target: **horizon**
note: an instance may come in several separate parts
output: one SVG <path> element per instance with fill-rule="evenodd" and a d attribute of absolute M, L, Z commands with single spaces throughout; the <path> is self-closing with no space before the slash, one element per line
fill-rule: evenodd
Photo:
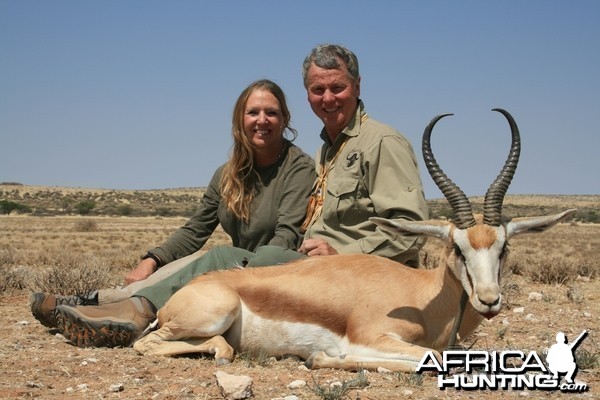
<path fill-rule="evenodd" d="M 0 188 L 3 186 L 14 186 L 27 188 L 33 188 L 63 190 L 101 191 L 113 191 L 117 192 L 122 191 L 138 191 L 142 192 L 149 191 L 193 191 L 206 189 L 206 186 L 193 186 L 183 187 L 161 188 L 145 188 L 139 189 L 125 188 L 119 189 L 113 188 L 70 186 L 42 185 L 33 185 L 17 182 L 0 182 Z M 596 197 L 600 198 L 600 194 L 583 193 L 571 194 L 546 193 L 542 194 L 536 193 L 513 193 L 507 192 L 505 198 L 514 197 Z M 446 200 L 441 192 L 439 197 L 426 197 L 426 200 L 430 200 L 434 201 L 439 200 Z M 468 199 L 484 198 L 485 194 L 481 195 L 468 195 Z"/>

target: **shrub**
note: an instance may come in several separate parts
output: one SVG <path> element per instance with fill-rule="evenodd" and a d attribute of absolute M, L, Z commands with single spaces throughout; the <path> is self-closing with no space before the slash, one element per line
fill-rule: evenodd
<path fill-rule="evenodd" d="M 324 400 L 340 400 L 348 397 L 348 392 L 353 389 L 360 389 L 368 386 L 369 384 L 368 377 L 362 369 L 357 372 L 356 378 L 349 380 L 345 380 L 326 385 L 321 384 L 315 380 L 314 375 L 313 378 L 314 386 L 308 386 L 315 395 Z"/>
<path fill-rule="evenodd" d="M 98 226 L 96 222 L 96 221 L 89 219 L 81 219 L 75 223 L 74 230 L 77 232 L 91 232 L 96 231 L 98 230 Z"/>
<path fill-rule="evenodd" d="M 7 294 L 24 289 L 28 287 L 28 276 L 26 268 L 22 267 L 8 267 L 3 265 L 0 269 L 3 278 L 0 281 L 0 294 Z"/>
<path fill-rule="evenodd" d="M 30 207 L 12 201 L 4 200 L 0 200 L 0 213 L 5 214 L 9 214 L 14 211 L 16 211 L 22 213 L 26 213 L 31 212 L 31 211 Z"/>
<path fill-rule="evenodd" d="M 169 208 L 165 207 L 160 207 L 156 209 L 156 215 L 163 217 L 167 217 L 171 215 L 171 211 Z"/>
<path fill-rule="evenodd" d="M 95 202 L 91 200 L 86 200 L 78 203 L 75 207 L 77 211 L 80 215 L 87 215 L 93 210 L 95 206 Z"/>
<path fill-rule="evenodd" d="M 28 285 L 32 291 L 37 291 L 67 295 L 84 295 L 100 288 L 112 287 L 117 284 L 115 275 L 111 268 L 103 263 L 98 257 L 82 256 L 71 258 L 67 257 L 64 263 L 60 263 L 48 269 L 38 272 L 34 274 L 31 281 Z M 76 268 L 72 264 L 77 264 Z"/>
<path fill-rule="evenodd" d="M 563 284 L 573 280 L 577 277 L 578 268 L 575 262 L 564 257 L 543 257 L 538 259 L 529 259 L 526 263 L 524 274 L 529 277 L 532 281 L 544 284 Z"/>
<path fill-rule="evenodd" d="M 117 215 L 124 216 L 128 216 L 132 215 L 133 209 L 131 206 L 127 205 L 124 205 L 117 207 L 116 212 Z"/>
<path fill-rule="evenodd" d="M 600 367 L 600 353 L 597 349 L 593 350 L 589 350 L 584 348 L 579 349 L 578 347 L 575 354 L 576 362 L 579 368 L 585 370 L 594 369 Z"/>
<path fill-rule="evenodd" d="M 599 223 L 600 221 L 600 214 L 598 214 L 596 210 L 592 209 L 583 209 L 585 210 L 578 211 L 575 215 L 575 219 L 576 219 L 582 222 L 591 223 Z"/>
<path fill-rule="evenodd" d="M 589 257 L 584 257 L 579 261 L 577 271 L 578 275 L 588 277 L 592 279 L 597 278 L 600 274 L 600 260 Z"/>

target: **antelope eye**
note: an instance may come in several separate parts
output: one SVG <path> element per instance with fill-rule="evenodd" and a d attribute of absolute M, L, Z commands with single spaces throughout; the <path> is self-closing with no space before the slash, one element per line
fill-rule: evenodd
<path fill-rule="evenodd" d="M 465 258 L 460 248 L 457 244 L 454 244 L 453 248 L 456 255 L 462 259 L 465 260 Z"/>

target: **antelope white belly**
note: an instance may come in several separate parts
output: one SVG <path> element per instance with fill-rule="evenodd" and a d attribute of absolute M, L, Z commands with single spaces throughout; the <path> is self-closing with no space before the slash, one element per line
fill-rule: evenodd
<path fill-rule="evenodd" d="M 314 351 L 324 351 L 331 356 L 335 356 L 346 353 L 349 347 L 348 340 L 318 325 L 299 322 L 292 322 L 268 319 L 256 314 L 250 310 L 242 303 L 241 318 L 237 319 L 225 335 L 226 340 L 239 352 L 264 352 L 271 356 L 296 355 L 306 360 Z"/>

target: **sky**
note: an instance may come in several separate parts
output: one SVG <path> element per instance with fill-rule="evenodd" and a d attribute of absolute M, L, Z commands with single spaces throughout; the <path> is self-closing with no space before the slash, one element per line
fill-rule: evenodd
<path fill-rule="evenodd" d="M 301 77 L 302 60 L 319 43 L 340 43 L 356 53 L 360 63 L 361 97 L 370 116 L 397 129 L 411 141 L 418 159 L 427 199 L 443 197 L 425 170 L 420 151 L 423 129 L 436 114 L 455 113 L 437 124 L 432 136 L 432 147 L 441 167 L 468 196 L 483 195 L 504 164 L 510 145 L 510 131 L 504 116 L 490 109 L 501 107 L 513 115 L 522 135 L 521 160 L 508 194 L 600 194 L 600 137 L 597 118 L 600 111 L 600 2 L 595 0 L 395 1 L 272 1 L 40 0 L 0 0 L 0 181 L 32 185 L 117 189 L 158 189 L 207 186 L 215 169 L 226 160 L 231 148 L 231 114 L 238 95 L 253 80 L 271 78 L 284 89 L 292 114 L 292 125 L 300 133 L 295 143 L 313 157 L 321 142 L 319 135 L 322 125 L 310 109 Z"/>

